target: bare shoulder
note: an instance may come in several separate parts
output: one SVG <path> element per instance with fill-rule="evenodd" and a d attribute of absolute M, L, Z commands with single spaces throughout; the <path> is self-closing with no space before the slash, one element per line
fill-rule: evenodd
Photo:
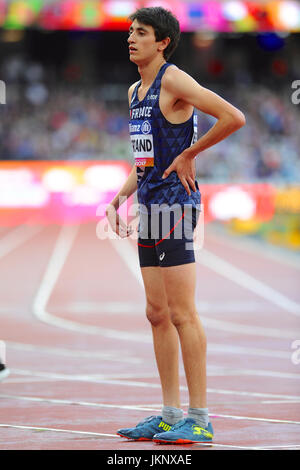
<path fill-rule="evenodd" d="M 136 86 L 139 82 L 140 81 L 138 81 L 134 83 L 129 87 L 128 92 L 128 98 L 130 104 L 131 100 L 132 94 Z"/>
<path fill-rule="evenodd" d="M 167 68 L 167 69 L 162 79 L 162 85 L 167 92 L 177 95 L 181 95 L 182 91 L 190 89 L 201 88 L 200 84 L 192 77 L 187 73 L 175 66 L 171 66 Z"/>

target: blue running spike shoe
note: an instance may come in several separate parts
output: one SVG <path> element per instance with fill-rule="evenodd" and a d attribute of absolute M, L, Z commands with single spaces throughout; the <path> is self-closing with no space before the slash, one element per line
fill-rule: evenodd
<path fill-rule="evenodd" d="M 163 421 L 161 416 L 150 416 L 145 419 L 139 423 L 138 423 L 136 427 L 132 428 L 123 428 L 118 430 L 117 433 L 119 436 L 134 440 L 145 441 L 152 440 L 154 434 L 168 431 L 172 429 L 172 427 Z"/>
<path fill-rule="evenodd" d="M 170 431 L 157 434 L 153 435 L 153 441 L 159 443 L 185 444 L 207 442 L 211 442 L 213 438 L 213 429 L 211 423 L 208 423 L 207 428 L 201 428 L 196 422 L 196 421 L 190 418 L 185 418 L 172 427 Z"/>

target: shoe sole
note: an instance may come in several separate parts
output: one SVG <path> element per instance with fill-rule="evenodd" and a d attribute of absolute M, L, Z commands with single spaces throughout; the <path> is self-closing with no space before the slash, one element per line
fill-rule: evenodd
<path fill-rule="evenodd" d="M 10 373 L 10 370 L 6 368 L 4 370 L 0 372 L 0 382 L 6 378 L 7 378 Z"/>
<path fill-rule="evenodd" d="M 152 441 L 152 439 L 148 438 L 141 437 L 139 438 L 132 438 L 125 435 L 123 435 L 119 433 L 116 434 L 119 435 L 121 437 L 134 441 Z"/>
<path fill-rule="evenodd" d="M 212 440 L 208 440 L 194 441 L 186 439 L 177 439 L 176 441 L 157 439 L 153 439 L 154 442 L 160 444 L 184 444 L 203 443 L 212 443 Z"/>

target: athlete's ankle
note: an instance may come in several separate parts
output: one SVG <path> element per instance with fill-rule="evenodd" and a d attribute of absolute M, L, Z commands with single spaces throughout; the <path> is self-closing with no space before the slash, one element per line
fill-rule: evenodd
<path fill-rule="evenodd" d="M 162 409 L 162 418 L 167 424 L 171 425 L 175 425 L 175 424 L 183 419 L 183 410 L 179 408 L 172 406 L 166 406 L 164 405 Z"/>

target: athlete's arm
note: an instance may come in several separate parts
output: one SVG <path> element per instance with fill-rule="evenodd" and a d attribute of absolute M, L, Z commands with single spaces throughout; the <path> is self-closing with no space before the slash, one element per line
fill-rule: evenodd
<path fill-rule="evenodd" d="M 134 165 L 126 181 L 120 190 L 109 204 L 106 209 L 106 216 L 110 224 L 113 229 L 119 236 L 126 237 L 132 233 L 132 228 L 126 226 L 125 222 L 122 220 L 117 212 L 121 204 L 135 192 L 137 188 L 137 181 L 136 166 Z M 128 95 L 129 102 L 130 104 L 132 94 L 135 84 L 134 84 L 129 88 Z"/>
<path fill-rule="evenodd" d="M 246 120 L 244 114 L 239 110 L 228 102 L 213 92 L 199 85 L 194 79 L 184 72 L 178 69 L 170 68 L 165 75 L 163 84 L 166 91 L 174 97 L 174 102 L 180 100 L 191 105 L 205 113 L 214 116 L 217 120 L 214 126 L 196 142 L 193 145 L 182 152 L 164 172 L 163 178 L 167 177 L 172 171 L 176 171 L 182 183 L 189 194 L 190 194 L 189 184 L 194 192 L 196 191 L 195 182 L 195 170 L 194 159 L 199 153 L 221 141 L 245 125 Z"/>
<path fill-rule="evenodd" d="M 121 206 L 120 202 L 124 202 L 125 198 L 129 198 L 137 189 L 137 183 L 136 166 L 134 165 L 126 181 L 119 192 L 117 194 L 111 202 L 109 206 L 113 206 L 116 211 Z M 128 91 L 128 98 L 129 104 L 130 104 L 133 91 L 137 83 L 137 82 L 130 86 L 130 87 Z"/>
<path fill-rule="evenodd" d="M 115 210 L 118 210 L 121 204 L 135 192 L 137 188 L 137 183 L 136 166 L 134 165 L 127 179 L 122 187 L 110 203 L 109 206 L 113 206 Z"/>
<path fill-rule="evenodd" d="M 121 189 L 106 208 L 106 216 L 108 221 L 112 228 L 119 236 L 123 238 L 129 236 L 133 231 L 131 226 L 127 226 L 123 220 L 122 220 L 117 211 L 122 203 L 128 198 L 135 192 L 137 188 L 137 183 L 136 168 L 134 165 L 126 181 Z"/>

